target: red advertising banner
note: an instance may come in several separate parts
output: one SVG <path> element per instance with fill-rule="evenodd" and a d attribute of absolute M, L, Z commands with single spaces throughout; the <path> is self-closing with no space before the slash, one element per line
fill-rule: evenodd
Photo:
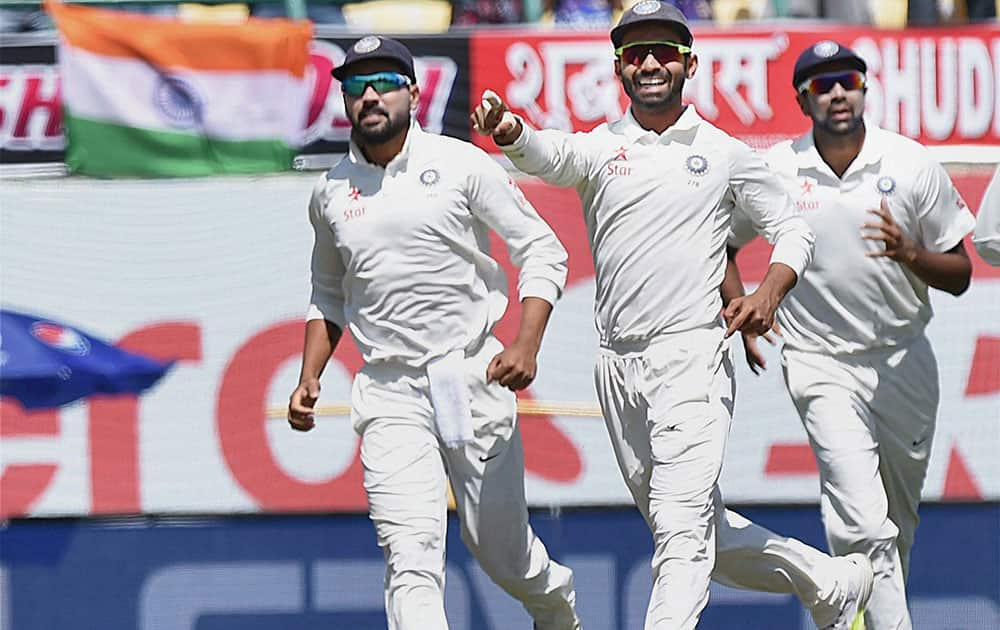
<path fill-rule="evenodd" d="M 696 76 L 686 84 L 685 97 L 705 118 L 758 148 L 805 132 L 810 126 L 796 104 L 791 79 L 793 64 L 801 51 L 823 39 L 833 39 L 851 47 L 869 63 L 867 114 L 874 123 L 931 145 L 1000 145 L 1000 27 L 993 24 L 952 28 L 887 31 L 854 27 L 797 28 L 695 29 L 694 49 L 699 61 Z M 584 131 L 621 116 L 629 103 L 614 73 L 612 48 L 607 32 L 526 33 L 522 31 L 490 31 L 473 34 L 470 46 L 472 73 L 470 101 L 474 102 L 486 87 L 497 92 L 534 127 Z M 475 138 L 482 148 L 496 150 L 488 139 Z"/>
<path fill-rule="evenodd" d="M 699 70 L 686 87 L 686 97 L 706 119 L 760 148 L 806 131 L 809 123 L 796 106 L 789 76 L 799 51 L 823 39 L 833 38 L 853 48 L 869 62 L 868 115 L 873 122 L 931 145 L 961 145 L 996 150 L 992 161 L 1000 161 L 1000 25 L 988 25 L 897 31 L 835 26 L 780 26 L 738 29 L 700 28 L 695 31 L 695 51 L 699 58 Z M 433 37 L 403 37 L 414 53 L 423 96 L 418 118 L 428 130 L 462 138 L 469 138 L 468 110 L 485 88 L 495 89 L 534 126 L 584 131 L 621 116 L 628 104 L 613 71 L 613 54 L 607 31 L 547 31 L 526 28 L 517 30 L 490 30 Z M 61 128 L 61 108 L 54 44 L 47 42 L 17 46 L 6 40 L 0 47 L 0 162 L 61 161 L 65 142 Z M 352 36 L 316 39 L 311 55 L 312 98 L 302 136 L 302 153 L 336 153 L 345 151 L 349 128 L 337 83 L 329 78 L 329 70 L 343 59 L 343 50 Z M 478 137 L 473 140 L 488 150 L 495 150 L 491 142 Z"/>

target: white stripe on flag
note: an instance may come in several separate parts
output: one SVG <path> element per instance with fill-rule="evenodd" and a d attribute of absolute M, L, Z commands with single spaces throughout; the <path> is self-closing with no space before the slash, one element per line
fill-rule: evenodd
<path fill-rule="evenodd" d="M 62 42 L 59 49 L 63 101 L 72 116 L 141 129 L 198 134 L 225 140 L 282 140 L 292 145 L 298 144 L 307 111 L 307 81 L 279 71 L 237 72 L 179 71 L 160 75 L 154 67 L 141 61 L 103 56 L 72 48 Z M 201 124 L 196 123 L 197 118 L 169 86 L 166 79 L 188 86 L 198 105 L 194 110 L 200 112 Z"/>

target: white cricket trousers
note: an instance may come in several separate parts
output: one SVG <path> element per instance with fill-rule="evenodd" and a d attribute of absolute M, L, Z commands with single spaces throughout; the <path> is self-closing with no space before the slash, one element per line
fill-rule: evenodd
<path fill-rule="evenodd" d="M 793 593 L 811 610 L 833 605 L 839 593 L 831 557 L 797 540 L 782 537 L 724 508 L 718 482 L 730 425 L 735 391 L 729 349 L 723 328 L 712 327 L 665 335 L 640 343 L 602 343 L 595 374 L 598 396 L 621 472 L 638 508 L 652 531 L 655 545 L 652 561 L 653 588 L 645 623 L 646 630 L 693 630 L 708 600 L 710 578 L 733 587 L 777 593 Z"/>
<path fill-rule="evenodd" d="M 876 574 L 871 600 L 866 609 L 867 630 L 909 630 L 912 626 L 906 603 L 905 587 L 909 566 L 909 558 L 918 522 L 918 507 L 932 446 L 939 396 L 938 370 L 929 340 L 922 335 L 904 347 L 881 350 L 855 355 L 829 355 L 784 349 L 783 360 L 786 383 L 810 439 L 820 473 L 822 517 L 831 551 L 839 555 L 860 551 L 870 557 Z"/>
<path fill-rule="evenodd" d="M 571 570 L 553 561 L 529 525 L 525 499 L 523 453 L 516 417 L 516 398 L 512 392 L 495 383 L 487 385 L 485 378 L 488 362 L 503 348 L 499 341 L 491 336 L 478 352 L 466 359 L 474 430 L 474 441 L 457 449 L 446 449 L 437 436 L 425 371 L 385 362 L 364 367 L 355 378 L 352 395 L 352 418 L 361 438 L 361 454 L 370 515 L 386 560 L 385 605 L 389 630 L 447 630 L 444 604 L 445 543 L 447 520 L 447 485 L 450 478 L 461 527 L 461 538 L 489 577 L 524 605 L 540 630 L 573 630 L 579 628 Z"/>

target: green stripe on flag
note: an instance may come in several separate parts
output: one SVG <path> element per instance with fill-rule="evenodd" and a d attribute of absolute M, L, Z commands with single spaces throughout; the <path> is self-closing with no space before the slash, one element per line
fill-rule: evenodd
<path fill-rule="evenodd" d="M 66 110 L 64 118 L 67 139 L 66 160 L 71 172 L 100 177 L 129 176 L 176 176 L 183 177 L 221 174 L 256 173 L 290 170 L 294 153 L 282 140 L 219 140 L 191 134 L 145 130 L 74 117 Z"/>

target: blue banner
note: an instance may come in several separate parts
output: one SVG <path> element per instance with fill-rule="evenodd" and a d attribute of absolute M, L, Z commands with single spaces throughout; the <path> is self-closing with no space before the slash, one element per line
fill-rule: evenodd
<path fill-rule="evenodd" d="M 367 517 L 338 515 L 98 520 L 22 520 L 8 523 L 0 532 L 0 630 L 102 629 L 175 630 L 286 630 L 294 628 L 385 629 L 382 601 L 383 560 Z M 922 630 L 992 630 L 1000 626 L 1000 506 L 994 504 L 923 506 L 909 585 L 914 626 Z M 532 523 L 555 557 L 575 569 L 580 614 L 588 630 L 641 629 L 649 594 L 651 538 L 644 522 L 633 509 L 532 514 Z M 447 611 L 452 630 L 506 630 L 530 627 L 530 621 L 519 605 L 489 581 L 461 543 L 453 517 L 448 537 Z M 813 628 L 807 614 L 792 596 L 746 592 L 713 585 L 712 597 L 699 627 L 748 630 Z M 822 531 L 816 507 L 742 509 L 743 514 L 774 530 L 822 546 Z"/>

